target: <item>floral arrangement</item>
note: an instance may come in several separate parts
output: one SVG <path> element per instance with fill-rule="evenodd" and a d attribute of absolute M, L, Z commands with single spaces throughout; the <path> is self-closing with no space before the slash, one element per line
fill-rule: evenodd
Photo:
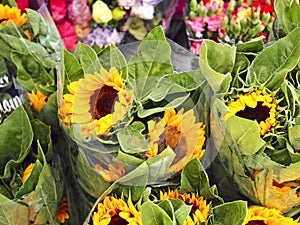
<path fill-rule="evenodd" d="M 161 23 L 167 7 L 167 3 L 166 2 L 159 4 L 162 0 L 117 0 L 109 1 L 95 0 L 91 1 L 83 0 L 62 0 L 51 0 L 47 2 L 51 14 L 67 50 L 73 51 L 79 41 L 92 46 L 95 42 L 98 46 L 103 47 L 110 44 L 119 45 L 124 38 L 129 42 L 131 40 L 142 40 L 150 30 Z M 18 0 L 17 2 L 20 7 L 30 7 L 31 1 Z M 130 37 L 126 37 L 129 33 Z"/>
<path fill-rule="evenodd" d="M 39 12 L 28 9 L 22 13 L 13 2 L 9 5 L 0 3 L 0 40 L 2 48 L 0 53 L 1 85 L 1 97 L 5 95 L 5 99 L 1 102 L 1 118 L 0 131 L 1 135 L 0 146 L 0 220 L 0 224 L 60 224 L 69 218 L 68 209 L 66 202 L 62 170 L 58 169 L 61 165 L 61 161 L 57 158 L 58 140 L 58 127 L 56 96 L 54 87 L 56 74 L 55 69 L 57 63 L 61 58 L 60 50 L 63 45 L 54 25 L 51 21 L 48 12 L 44 7 L 40 8 Z"/>
<path fill-rule="evenodd" d="M 241 42 L 246 42 L 260 36 L 263 37 L 264 42 L 270 41 L 270 35 L 272 32 L 273 23 L 275 19 L 274 2 L 262 1 L 255 0 L 251 1 L 238 1 L 232 0 L 228 2 L 218 1 L 200 1 L 199 4 L 196 0 L 192 0 L 189 5 L 189 13 L 186 18 L 187 30 L 191 44 L 190 48 L 193 53 L 198 55 L 199 53 L 201 44 L 204 39 L 210 39 L 217 42 L 233 44 Z"/>
<path fill-rule="evenodd" d="M 280 39 L 271 45 L 264 48 L 262 39 L 255 39 L 249 42 L 236 44 L 235 46 L 224 45 L 206 39 L 202 45 L 200 55 L 200 69 L 209 80 L 214 97 L 212 102 L 211 121 L 211 130 L 214 137 L 214 144 L 219 151 L 218 159 L 223 168 L 219 170 L 217 164 L 212 168 L 219 177 L 219 185 L 225 185 L 227 176 L 231 188 L 237 192 L 228 197 L 235 198 L 239 195 L 247 198 L 250 202 L 279 210 L 289 216 L 296 216 L 299 211 L 299 135 L 298 131 L 299 127 L 299 82 L 298 78 L 299 72 L 299 27 L 287 32 L 285 37 Z M 293 14 L 299 12 L 299 4 L 294 1 L 290 6 L 281 7 L 280 3 L 275 4 L 276 12 L 281 13 L 288 9 Z M 288 19 L 284 21 L 286 27 L 295 22 Z M 218 174 L 225 170 L 223 178 Z M 231 193 L 227 190 L 223 190 L 226 195 Z"/>

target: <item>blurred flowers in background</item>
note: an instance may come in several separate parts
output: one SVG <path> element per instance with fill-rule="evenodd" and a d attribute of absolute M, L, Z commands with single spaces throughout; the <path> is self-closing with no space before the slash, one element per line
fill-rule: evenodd
<path fill-rule="evenodd" d="M 185 20 L 186 21 L 187 31 L 190 42 L 190 50 L 195 54 L 199 55 L 200 47 L 203 39 L 210 39 L 217 42 L 233 44 L 241 42 L 246 42 L 260 36 L 263 36 L 264 43 L 270 41 L 270 36 L 275 18 L 275 14 L 273 5 L 274 1 L 268 1 L 252 0 L 248 1 L 240 0 L 231 0 L 227 2 L 217 0 L 203 1 L 191 0 L 189 6 L 187 16 Z"/>

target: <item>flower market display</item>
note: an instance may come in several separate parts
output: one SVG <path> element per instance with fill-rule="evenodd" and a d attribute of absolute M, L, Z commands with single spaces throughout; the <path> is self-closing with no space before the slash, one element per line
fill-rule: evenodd
<path fill-rule="evenodd" d="M 261 36 L 265 42 L 269 42 L 273 23 L 275 19 L 275 13 L 273 5 L 274 1 L 256 0 L 245 1 L 241 0 L 241 1 L 232 0 L 225 2 L 217 0 L 211 1 L 200 1 L 199 3 L 195 0 L 191 0 L 189 6 L 189 12 L 187 18 L 186 17 L 187 30 L 190 42 L 191 50 L 195 54 L 199 54 L 201 44 L 204 39 L 211 39 L 217 42 L 232 44 L 249 41 L 257 37 Z"/>
<path fill-rule="evenodd" d="M 154 225 L 300 225 L 300 40 L 300 0 L 112 0 L 47 0 L 1 0 L 0 6 L 0 224 L 25 225 L 67 224 L 74 225 Z"/>

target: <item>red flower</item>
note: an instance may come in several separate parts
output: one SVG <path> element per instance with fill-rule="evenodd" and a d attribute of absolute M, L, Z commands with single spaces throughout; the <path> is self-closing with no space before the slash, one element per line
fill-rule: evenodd
<path fill-rule="evenodd" d="M 65 20 L 65 21 L 59 24 L 57 24 L 57 28 L 64 43 L 67 50 L 71 51 L 75 49 L 78 41 L 78 39 L 73 26 L 69 21 Z"/>
<path fill-rule="evenodd" d="M 16 0 L 17 5 L 19 9 L 21 9 L 22 12 L 26 11 L 25 10 L 25 8 L 29 8 L 29 4 L 28 0 Z"/>
<path fill-rule="evenodd" d="M 67 12 L 67 6 L 65 0 L 51 0 L 50 3 L 50 8 L 53 19 L 56 23 L 62 22 L 66 16 Z"/>

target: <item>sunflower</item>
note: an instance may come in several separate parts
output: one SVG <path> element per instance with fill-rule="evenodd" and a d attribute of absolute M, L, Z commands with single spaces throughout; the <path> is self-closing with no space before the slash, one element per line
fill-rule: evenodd
<path fill-rule="evenodd" d="M 28 19 L 26 17 L 26 13 L 21 14 L 21 10 L 19 8 L 15 7 L 11 7 L 7 5 L 0 4 L 0 23 L 3 27 L 4 26 L 10 22 L 14 23 L 16 26 L 20 27 L 26 23 Z"/>
<path fill-rule="evenodd" d="M 112 196 L 108 196 L 104 198 L 103 203 L 99 203 L 97 206 L 97 210 L 93 213 L 92 218 L 93 225 L 119 225 L 126 224 L 137 225 L 141 224 L 140 212 L 132 202 L 130 197 L 126 203 L 123 199 L 118 199 Z"/>
<path fill-rule="evenodd" d="M 179 199 L 183 200 L 186 204 L 193 206 L 189 215 L 186 219 L 184 225 L 192 225 L 201 223 L 207 221 L 209 213 L 211 209 L 211 203 L 207 204 L 207 201 L 201 195 L 198 199 L 194 193 L 190 194 L 186 193 L 181 194 L 176 190 L 170 190 L 167 192 L 160 192 L 160 200 L 163 200 L 171 198 Z"/>
<path fill-rule="evenodd" d="M 261 206 L 253 206 L 248 208 L 248 212 L 246 220 L 244 224 L 247 225 L 300 225 L 300 223 L 297 222 L 299 221 L 294 221 L 293 219 L 288 217 L 284 217 L 279 210 L 275 209 L 271 209 Z"/>
<path fill-rule="evenodd" d="M 68 204 L 67 202 L 67 198 L 65 197 L 63 197 L 59 205 L 58 210 L 56 216 L 59 222 L 61 223 L 65 223 L 65 220 L 68 219 L 69 219 L 69 215 L 67 211 L 69 210 Z"/>
<path fill-rule="evenodd" d="M 113 67 L 108 71 L 103 68 L 100 69 L 100 73 L 96 72 L 93 74 L 85 74 L 85 77 L 68 85 L 69 94 L 64 94 L 64 104 L 59 112 L 63 117 L 63 122 L 68 123 L 77 123 L 81 125 L 81 130 L 84 137 L 88 137 L 92 131 L 99 136 L 107 136 L 109 135 L 108 131 L 115 125 L 119 123 L 126 115 L 133 100 L 133 90 L 127 91 L 117 68 Z"/>
<path fill-rule="evenodd" d="M 176 155 L 168 171 L 168 173 L 176 172 L 181 171 L 188 162 L 194 158 L 200 159 L 206 151 L 202 148 L 205 142 L 205 125 L 200 122 L 197 123 L 193 110 L 190 110 L 184 113 L 182 108 L 178 113 L 173 109 L 169 110 L 165 111 L 163 118 L 157 122 L 153 121 L 154 120 L 148 122 L 148 129 L 149 149 L 145 152 L 148 158 L 155 156 L 168 147 L 172 148 Z"/>
<path fill-rule="evenodd" d="M 23 172 L 22 179 L 21 178 L 23 185 L 29 177 L 35 165 L 36 164 L 32 163 L 28 165 Z"/>
<path fill-rule="evenodd" d="M 43 95 L 38 89 L 37 92 L 33 91 L 30 93 L 28 93 L 28 96 L 33 107 L 37 112 L 40 112 L 41 110 L 47 102 L 48 98 L 48 96 Z"/>
<path fill-rule="evenodd" d="M 259 123 L 260 134 L 263 135 L 276 125 L 277 119 L 276 121 L 277 115 L 277 105 L 276 101 L 271 94 L 267 94 L 265 90 L 262 91 L 258 90 L 250 93 L 244 94 L 239 96 L 237 100 L 229 102 L 227 105 L 229 111 L 225 117 L 225 120 L 229 118 L 234 115 L 248 119 L 257 121 L 258 125 Z"/>

